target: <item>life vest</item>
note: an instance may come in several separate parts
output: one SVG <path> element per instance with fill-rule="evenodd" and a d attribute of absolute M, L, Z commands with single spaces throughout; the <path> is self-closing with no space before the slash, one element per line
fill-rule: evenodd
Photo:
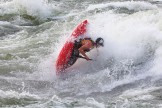
<path fill-rule="evenodd" d="M 92 48 L 93 48 L 95 43 L 94 42 L 91 38 L 83 38 L 85 39 L 81 39 L 77 42 L 76 40 L 74 43 L 74 47 L 69 61 L 68 62 L 69 67 L 70 66 L 74 64 L 78 58 L 79 57 L 79 53 L 78 49 L 84 44 L 88 41 L 91 41 L 93 46 Z M 88 52 L 92 49 L 87 49 L 83 51 Z"/>
<path fill-rule="evenodd" d="M 83 38 L 85 39 L 80 39 L 79 42 L 75 41 L 74 46 L 77 50 L 78 49 L 88 41 L 90 41 L 92 44 L 93 45 L 91 49 L 87 49 L 83 51 L 87 52 L 91 51 L 90 50 L 94 48 L 94 46 L 95 42 L 90 38 Z"/>

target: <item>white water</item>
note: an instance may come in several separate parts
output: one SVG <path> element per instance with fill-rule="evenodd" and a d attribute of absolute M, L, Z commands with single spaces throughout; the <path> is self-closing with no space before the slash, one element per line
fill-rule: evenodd
<path fill-rule="evenodd" d="M 23 107 L 23 103 L 25 107 L 84 107 L 98 108 L 115 107 L 135 107 L 139 106 L 144 107 L 148 106 L 151 107 L 161 107 L 160 98 L 159 96 L 161 92 L 161 78 L 162 74 L 161 70 L 162 50 L 162 13 L 161 8 L 154 4 L 142 1 L 111 2 L 99 3 L 83 2 L 84 5 L 74 5 L 78 1 L 70 2 L 61 2 L 53 1 L 52 3 L 45 1 L 40 1 L 14 0 L 10 2 L 2 2 L 0 11 L 0 15 L 11 14 L 15 13 L 20 15 L 15 17 L 20 17 L 25 14 L 39 18 L 45 22 L 41 24 L 32 26 L 19 26 L 19 21 L 26 22 L 26 19 L 1 21 L 0 23 L 2 30 L 8 26 L 19 30 L 19 31 L 6 34 L 0 42 L 0 69 L 1 73 L 0 106 L 13 107 L 19 105 L 16 107 Z M 88 53 L 89 57 L 93 59 L 93 61 L 88 61 L 80 59 L 71 67 L 67 69 L 67 71 L 64 76 L 59 77 L 55 75 L 55 69 L 54 65 L 60 50 L 77 24 L 84 20 L 86 18 L 89 22 L 86 35 L 91 37 L 95 40 L 98 36 L 104 38 L 105 43 L 103 48 L 99 48 L 99 54 L 95 49 Z M 47 17 L 57 18 L 58 20 L 46 21 Z M 64 10 L 63 12 L 58 14 L 58 10 Z M 22 102 L 16 103 L 22 98 Z M 11 98 L 12 103 L 8 103 Z M 72 10 L 71 3 L 74 8 Z M 7 27 L 7 33 L 9 30 Z"/>

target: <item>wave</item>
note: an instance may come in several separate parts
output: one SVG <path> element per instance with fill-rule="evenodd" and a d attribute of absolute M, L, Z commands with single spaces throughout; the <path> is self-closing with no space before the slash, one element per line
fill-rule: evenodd
<path fill-rule="evenodd" d="M 94 10 L 98 12 L 99 10 L 99 12 L 102 11 L 113 10 L 117 13 L 126 13 L 130 14 L 140 11 L 144 11 L 148 10 L 157 9 L 157 6 L 152 4 L 148 2 L 138 1 L 127 1 L 125 2 L 115 2 L 105 3 L 93 5 L 90 5 L 87 9 L 87 11 L 91 11 Z"/>
<path fill-rule="evenodd" d="M 0 105 L 1 107 L 6 106 L 15 106 L 13 105 L 17 106 L 17 105 L 21 106 L 25 106 L 31 104 L 37 103 L 41 98 L 39 96 L 32 94 L 31 94 L 28 92 L 24 92 L 20 93 L 16 91 L 11 90 L 9 91 L 4 91 L 0 90 Z"/>
<path fill-rule="evenodd" d="M 3 2 L 0 6 L 0 13 L 2 21 L 0 23 L 2 31 L 10 33 L 5 35 L 6 37 L 10 35 L 10 38 L 2 38 L 0 45 L 0 67 L 1 75 L 0 106 L 11 107 L 74 107 L 111 107 L 124 106 L 128 107 L 132 105 L 132 107 L 139 105 L 143 106 L 143 101 L 146 101 L 146 104 L 152 106 L 151 102 L 146 99 L 152 99 L 149 90 L 153 87 L 158 87 L 162 85 L 161 81 L 162 41 L 162 14 L 161 9 L 154 4 L 151 4 L 147 2 L 134 1 L 124 2 L 108 2 L 105 0 L 105 4 L 95 4 L 91 1 L 84 2 L 80 7 L 77 7 L 79 3 L 76 1 L 59 2 L 61 4 L 60 9 L 65 11 L 55 16 L 55 5 L 56 1 L 51 0 L 52 3 L 48 3 L 44 1 L 39 2 L 37 1 L 17 0 L 9 1 L 7 2 Z M 71 67 L 67 69 L 65 74 L 59 78 L 55 74 L 55 68 L 54 64 L 57 58 L 59 52 L 71 33 L 74 27 L 84 19 L 88 19 L 89 23 L 86 35 L 91 37 L 95 40 L 98 36 L 104 38 L 105 42 L 105 46 L 98 49 L 99 54 L 95 49 L 88 53 L 88 56 L 94 60 L 92 61 L 87 61 L 80 59 Z M 39 25 L 42 20 L 44 21 L 51 16 L 57 20 L 44 23 Z M 160 96 L 161 88 L 154 91 L 156 93 Z M 139 93 L 137 92 L 144 88 L 146 91 Z M 35 26 L 17 26 L 20 25 L 29 25 L 37 25 Z M 135 95 L 130 94 L 136 91 Z M 30 91 L 30 93 L 24 91 L 24 90 Z M 73 11 L 72 7 L 76 7 Z M 66 8 L 70 9 L 67 12 Z M 139 98 L 141 94 L 143 96 Z M 38 20 L 38 25 L 36 24 Z M 151 98 L 146 98 L 148 96 Z"/>
<path fill-rule="evenodd" d="M 67 7 L 67 11 L 64 10 L 64 7 L 66 10 L 66 5 L 64 5 L 64 2 L 60 3 L 56 2 L 48 2 L 44 0 L 34 0 L 36 1 L 29 0 L 31 1 L 23 0 L 14 0 L 12 1 L 7 1 L 1 4 L 0 5 L 0 20 L 4 21 L 8 21 L 19 25 L 38 25 L 43 23 L 47 21 L 62 19 L 65 19 L 70 17 L 83 15 L 87 14 L 87 12 L 90 13 L 93 11 L 97 12 L 97 13 L 106 11 L 111 10 L 115 11 L 117 13 L 124 13 L 131 14 L 140 11 L 148 10 L 157 8 L 157 6 L 147 2 L 128 1 L 124 2 L 114 2 L 102 4 L 98 4 L 94 5 L 95 4 L 89 4 L 89 7 L 87 4 L 83 7 L 87 10 L 86 11 L 84 10 L 79 11 L 76 9 L 73 10 L 69 7 Z M 75 4 L 73 7 L 75 8 Z"/>
<path fill-rule="evenodd" d="M 34 23 L 32 24 L 37 25 L 43 22 L 54 13 L 55 9 L 55 8 L 54 4 L 50 4 L 43 0 L 33 0 L 35 1 L 29 0 L 30 1 L 26 0 L 14 0 L 12 1 L 5 2 L 1 4 L 0 5 L 0 20 L 8 21 L 17 23 L 24 24 L 23 22 L 30 23 Z"/>
<path fill-rule="evenodd" d="M 14 34 L 15 34 L 15 33 L 20 31 L 21 29 L 21 28 L 10 23 L 5 21 L 0 21 L 0 40 L 6 38 L 5 36 L 11 34 L 9 35 Z"/>
<path fill-rule="evenodd" d="M 106 93 L 111 91 L 122 86 L 126 88 L 127 84 L 129 89 L 131 84 L 135 86 L 139 84 L 140 81 L 142 81 L 142 85 L 148 86 L 152 84 L 151 79 L 157 76 L 161 76 L 162 74 L 160 70 L 161 58 L 161 45 L 162 39 L 161 24 L 162 12 L 156 8 L 153 9 L 145 11 L 140 11 L 135 13 L 129 14 L 117 14 L 111 11 L 108 11 L 94 14 L 88 17 L 89 22 L 88 31 L 86 35 L 91 37 L 95 40 L 98 36 L 104 38 L 105 42 L 105 46 L 99 49 L 99 55 L 97 56 L 95 49 L 88 54 L 90 58 L 95 59 L 94 61 L 87 61 L 79 59 L 74 65 L 67 70 L 67 74 L 63 77 L 63 81 L 60 81 L 60 88 L 65 86 L 68 88 L 68 92 L 73 91 L 73 95 L 81 96 L 84 95 L 89 95 L 102 92 Z M 57 56 L 59 51 L 63 45 L 63 41 L 59 43 L 56 43 L 55 50 L 51 57 L 40 64 L 43 69 L 43 73 L 48 73 L 49 75 L 53 67 L 53 63 Z M 63 35 L 65 36 L 60 37 L 60 41 L 66 40 L 68 35 Z M 79 85 L 80 89 L 76 89 L 70 88 L 75 85 Z M 47 75 L 44 79 L 52 78 L 48 75 Z M 68 31 L 69 29 L 64 28 Z"/>

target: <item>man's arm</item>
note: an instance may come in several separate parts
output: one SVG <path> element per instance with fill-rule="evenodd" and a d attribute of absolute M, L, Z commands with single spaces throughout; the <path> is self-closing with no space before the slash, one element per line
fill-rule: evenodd
<path fill-rule="evenodd" d="M 84 45 L 78 49 L 81 54 L 87 59 L 85 60 L 90 60 L 90 58 L 85 54 L 84 50 L 89 49 L 89 46 L 88 45 Z"/>

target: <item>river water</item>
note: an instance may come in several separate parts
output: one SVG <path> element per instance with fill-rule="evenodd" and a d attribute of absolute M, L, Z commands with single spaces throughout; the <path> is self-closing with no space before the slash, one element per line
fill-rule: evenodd
<path fill-rule="evenodd" d="M 137 1 L 115 0 L 1 0 L 0 3 L 0 107 L 7 108 L 138 108 L 162 108 L 162 24 L 162 1 Z M 86 35 L 92 37 L 92 39 L 99 37 L 104 38 L 105 44 L 103 48 L 99 48 L 98 54 L 95 49 L 88 53 L 89 57 L 93 59 L 93 61 L 88 61 L 80 59 L 71 67 L 66 70 L 66 73 L 61 76 L 57 76 L 55 70 L 55 63 L 59 52 L 75 27 L 82 21 L 86 19 L 89 21 Z"/>

